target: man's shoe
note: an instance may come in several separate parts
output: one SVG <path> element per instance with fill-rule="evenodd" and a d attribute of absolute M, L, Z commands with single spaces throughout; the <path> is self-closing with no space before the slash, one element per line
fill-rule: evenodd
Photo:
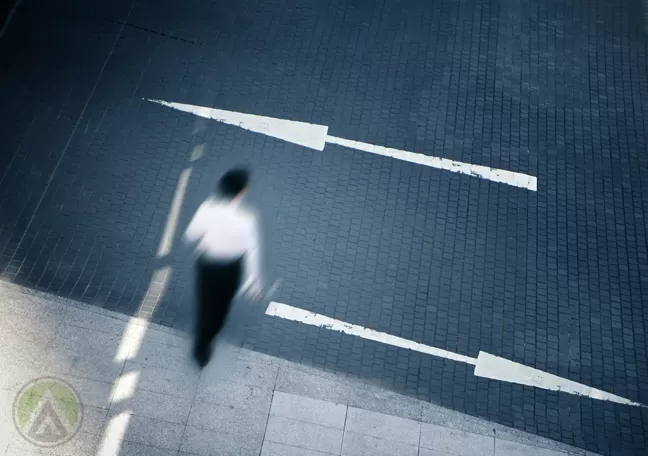
<path fill-rule="evenodd" d="M 209 347 L 196 347 L 194 350 L 194 358 L 202 370 L 209 362 L 210 358 L 210 352 Z"/>

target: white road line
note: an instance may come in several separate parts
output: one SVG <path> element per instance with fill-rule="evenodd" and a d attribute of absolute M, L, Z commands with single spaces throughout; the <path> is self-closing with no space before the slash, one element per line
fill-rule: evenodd
<path fill-rule="evenodd" d="M 469 364 L 476 364 L 477 359 L 458 354 L 452 352 L 422 344 L 395 336 L 380 332 L 360 326 L 351 324 L 280 303 L 271 302 L 266 312 L 266 314 L 283 318 L 348 334 L 383 343 L 394 346 L 408 349 Z"/>
<path fill-rule="evenodd" d="M 426 166 L 469 175 L 496 182 L 527 189 L 533 191 L 537 191 L 537 178 L 533 176 L 520 173 L 461 162 L 437 157 L 374 145 L 331 136 L 327 136 L 327 143 L 331 143 L 341 145 L 350 148 L 414 163 Z"/>
<path fill-rule="evenodd" d="M 150 99 L 148 101 L 201 117 L 236 126 L 251 131 L 280 139 L 320 151 L 324 150 L 326 143 L 337 144 L 345 147 L 448 171 L 468 175 L 533 191 L 537 191 L 537 178 L 530 175 L 479 165 L 472 164 L 421 154 L 364 143 L 328 135 L 328 127 L 320 125 L 288 120 L 209 108 L 200 106 Z"/>
<path fill-rule="evenodd" d="M 627 405 L 645 407 L 641 404 L 634 402 L 622 397 L 563 378 L 514 362 L 480 351 L 478 357 L 474 358 L 426 345 L 377 331 L 357 325 L 351 324 L 322 315 L 273 301 L 269 305 L 266 311 L 267 315 L 276 317 L 347 334 L 382 343 L 464 363 L 474 365 L 474 375 L 485 378 L 520 384 L 550 390 L 588 397 L 593 399 L 609 401 Z"/>
<path fill-rule="evenodd" d="M 244 129 L 276 138 L 321 151 L 325 146 L 328 127 L 314 124 L 242 113 L 209 108 L 193 105 L 157 100 L 147 100 L 168 107 L 226 124 L 240 127 Z"/>
<path fill-rule="evenodd" d="M 551 374 L 480 351 L 474 373 L 477 376 L 551 390 L 564 392 L 575 395 L 587 396 L 593 399 L 604 400 L 627 405 L 642 406 L 642 405 L 619 396 L 600 390 Z"/>

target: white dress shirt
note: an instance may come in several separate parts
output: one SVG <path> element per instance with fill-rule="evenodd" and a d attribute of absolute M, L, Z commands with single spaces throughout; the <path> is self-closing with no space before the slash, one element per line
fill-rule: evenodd
<path fill-rule="evenodd" d="M 193 243 L 197 242 L 197 250 L 206 258 L 219 261 L 236 260 L 245 254 L 245 280 L 242 286 L 242 292 L 251 291 L 257 293 L 261 291 L 259 236 L 258 226 L 255 214 L 244 208 L 239 202 L 219 201 L 210 198 L 200 206 L 189 225 L 185 234 L 185 239 L 189 242 Z"/>

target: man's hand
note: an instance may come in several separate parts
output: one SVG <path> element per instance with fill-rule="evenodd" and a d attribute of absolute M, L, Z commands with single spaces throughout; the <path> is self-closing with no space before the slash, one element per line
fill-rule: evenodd
<path fill-rule="evenodd" d="M 257 303 L 261 300 L 262 296 L 262 293 L 258 292 L 253 294 L 251 300 L 252 298 L 253 303 Z"/>
<path fill-rule="evenodd" d="M 245 291 L 245 293 L 250 299 L 252 302 L 256 303 L 261 300 L 263 294 L 262 291 L 263 291 L 261 287 L 258 283 L 254 282 L 250 284 L 249 284 Z"/>
<path fill-rule="evenodd" d="M 252 300 L 256 303 L 260 301 L 263 295 L 261 286 L 257 284 L 255 284 L 251 289 Z"/>

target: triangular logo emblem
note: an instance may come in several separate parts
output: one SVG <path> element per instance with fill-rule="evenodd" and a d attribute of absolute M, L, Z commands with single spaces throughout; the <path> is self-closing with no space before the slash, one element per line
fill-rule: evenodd
<path fill-rule="evenodd" d="M 66 438 L 68 434 L 68 431 L 52 404 L 52 401 L 48 398 L 44 398 L 45 403 L 42 406 L 31 427 L 27 430 L 27 434 L 32 438 L 43 443 L 54 443 Z"/>
<path fill-rule="evenodd" d="M 78 395 L 70 385 L 63 381 L 55 378 L 48 377 L 38 379 L 27 384 L 15 398 L 13 412 L 14 423 L 17 429 L 24 438 L 36 446 L 51 447 L 62 444 L 70 440 L 76 433 L 81 425 L 83 409 Z"/>

